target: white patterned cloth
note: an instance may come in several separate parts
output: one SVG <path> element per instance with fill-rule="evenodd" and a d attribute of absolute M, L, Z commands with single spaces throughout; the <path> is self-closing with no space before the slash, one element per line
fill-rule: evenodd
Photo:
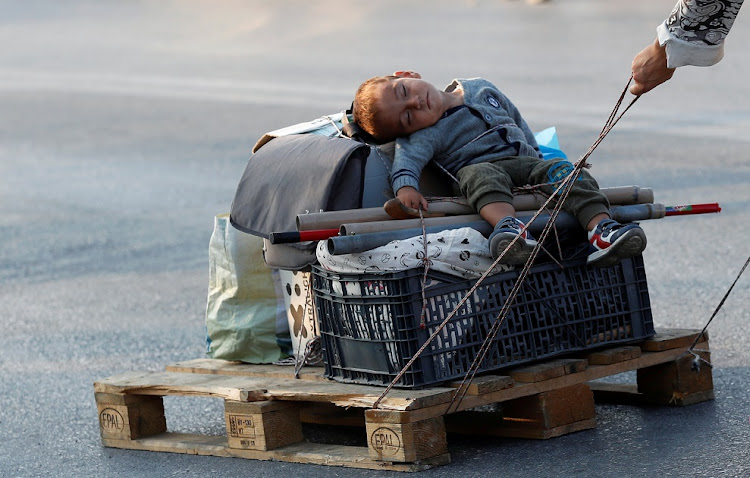
<path fill-rule="evenodd" d="M 670 15 L 662 24 L 657 27 L 657 34 L 660 45 L 666 45 L 667 63 L 668 68 L 675 68 L 688 65 L 701 66 L 710 66 L 720 61 L 723 57 L 724 41 L 730 30 L 742 5 L 743 0 L 679 0 Z"/>
<path fill-rule="evenodd" d="M 427 254 L 430 269 L 442 272 L 463 278 L 476 278 L 483 274 L 494 262 L 490 253 L 487 239 L 473 228 L 460 228 L 427 235 Z M 387 244 L 365 252 L 339 255 L 332 255 L 328 250 L 326 241 L 319 241 L 316 252 L 320 266 L 327 270 L 342 273 L 385 273 L 401 271 L 422 266 L 424 257 L 424 245 L 422 235 L 408 239 L 391 241 Z M 513 270 L 514 266 L 496 265 L 492 274 Z"/>

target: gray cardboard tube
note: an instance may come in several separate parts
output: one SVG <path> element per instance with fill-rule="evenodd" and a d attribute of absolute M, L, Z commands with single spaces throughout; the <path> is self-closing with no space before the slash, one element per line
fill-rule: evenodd
<path fill-rule="evenodd" d="M 417 218 L 413 219 L 395 220 L 342 224 L 339 231 L 340 236 L 346 236 L 415 228 L 421 228 L 422 220 Z M 619 222 L 624 223 L 650 219 L 656 219 L 664 217 L 666 213 L 666 209 L 664 205 L 658 203 L 654 204 L 640 204 L 616 206 L 610 206 L 610 212 L 613 218 Z M 482 220 L 481 216 L 474 214 L 469 215 L 449 216 L 423 219 L 425 226 L 445 226 L 478 221 Z M 533 217 L 534 211 L 517 211 L 518 218 L 526 217 Z M 544 214 L 539 217 L 549 217 Z"/>
<path fill-rule="evenodd" d="M 373 232 L 364 234 L 332 237 L 327 240 L 328 249 L 330 254 L 336 255 L 363 252 L 383 245 L 394 240 L 400 240 L 422 235 L 422 229 L 420 227 L 378 232 Z M 491 233 L 492 227 L 484 220 L 478 221 L 463 222 L 446 225 L 432 226 L 425 226 L 425 232 L 430 234 L 452 229 L 458 229 L 464 227 L 470 227 L 475 229 L 487 237 Z"/>
<path fill-rule="evenodd" d="M 370 233 L 415 228 L 421 228 L 422 222 L 420 218 L 412 219 L 394 220 L 371 222 L 342 224 L 339 231 L 340 236 L 351 235 L 366 234 Z M 471 222 L 484 221 L 478 214 L 471 214 L 465 215 L 438 217 L 425 218 L 424 221 L 425 226 L 445 226 Z"/>
<path fill-rule="evenodd" d="M 653 202 L 654 197 L 652 188 L 642 188 L 638 186 L 617 186 L 619 187 L 601 188 L 600 190 L 607 198 L 611 205 L 628 205 L 649 203 Z M 540 208 L 543 203 L 548 199 L 540 193 L 531 193 L 527 194 L 518 194 L 513 197 L 513 207 L 518 211 L 534 211 Z M 554 206 L 553 202 L 550 206 Z"/>
<path fill-rule="evenodd" d="M 335 229 L 346 223 L 358 223 L 373 222 L 393 220 L 393 218 L 386 213 L 382 207 L 377 207 L 373 208 L 368 208 L 348 210 L 301 214 L 296 217 L 297 231 L 327 229 Z M 443 213 L 447 215 L 458 215 L 475 214 L 474 208 L 464 203 L 453 201 L 437 201 L 429 204 L 429 211 L 436 213 Z"/>
<path fill-rule="evenodd" d="M 366 233 L 361 233 L 353 235 L 342 235 L 328 239 L 327 245 L 330 253 L 334 255 L 363 252 L 384 245 L 393 240 L 397 240 L 422 235 L 421 223 L 415 227 L 408 227 L 392 230 L 373 229 Z M 612 206 L 610 209 L 613 219 L 623 223 L 652 219 L 664 218 L 666 209 L 663 204 L 641 204 L 618 206 Z M 426 223 L 431 219 L 448 219 L 446 218 L 425 218 L 425 233 L 431 233 L 451 229 L 457 229 L 463 227 L 472 227 L 487 237 L 492 231 L 492 227 L 485 220 L 474 220 L 478 216 L 471 215 L 467 216 L 456 216 L 456 218 L 469 218 L 463 221 L 436 225 Z M 580 227 L 576 218 L 566 211 L 561 211 L 555 222 L 556 227 L 563 229 Z M 545 225 L 549 219 L 549 214 L 543 213 L 529 226 L 529 230 L 533 236 L 539 237 Z M 521 211 L 517 213 L 520 220 L 527 223 L 535 213 L 534 211 Z M 413 223 L 414 220 L 392 221 L 392 223 Z"/>
<path fill-rule="evenodd" d="M 663 204 L 657 203 L 650 204 L 637 204 L 622 206 L 611 206 L 610 210 L 611 212 L 612 218 L 619 222 L 624 223 L 633 222 L 643 220 L 664 218 L 666 215 L 666 208 Z"/>
<path fill-rule="evenodd" d="M 340 236 L 329 238 L 327 244 L 329 252 L 334 255 L 363 252 L 387 244 L 388 242 L 422 235 L 422 227 L 411 228 L 345 236 Z M 470 227 L 475 229 L 487 238 L 493 230 L 492 226 L 484 220 L 470 221 L 439 225 L 425 226 L 425 232 L 429 234 L 446 230 Z M 555 222 L 556 227 L 565 228 L 579 227 L 576 218 L 565 211 L 561 211 Z M 539 216 L 529 228 L 532 235 L 539 235 L 549 219 L 549 215 L 545 213 Z M 526 222 L 535 214 L 531 212 L 524 214 L 519 214 L 519 219 Z"/>
<path fill-rule="evenodd" d="M 296 217 L 297 231 L 328 229 L 334 229 L 339 228 L 341 224 L 351 222 L 363 222 L 391 220 L 392 218 L 386 213 L 382 207 L 373 207 L 375 208 L 352 209 L 348 210 L 301 214 Z"/>
<path fill-rule="evenodd" d="M 393 220 L 381 207 L 302 214 L 298 215 L 296 219 L 298 231 L 339 228 L 343 224 L 373 222 Z M 601 189 L 612 205 L 628 205 L 649 203 L 653 202 L 653 190 L 636 186 L 620 186 Z M 454 215 L 463 215 L 476 214 L 472 207 L 464 203 L 460 201 L 438 201 L 430 203 L 429 211 Z M 517 211 L 527 211 L 536 210 L 547 200 L 543 195 L 536 193 L 515 195 L 513 205 Z"/>

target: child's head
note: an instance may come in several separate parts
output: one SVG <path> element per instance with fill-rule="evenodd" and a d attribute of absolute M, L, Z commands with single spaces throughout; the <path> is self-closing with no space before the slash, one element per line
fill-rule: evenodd
<path fill-rule="evenodd" d="M 439 120 L 447 109 L 445 93 L 437 89 L 431 84 L 421 79 L 421 75 L 407 70 L 390 76 L 374 77 L 364 82 L 356 91 L 353 107 L 353 117 L 360 127 L 379 141 L 387 142 L 433 125 Z"/>

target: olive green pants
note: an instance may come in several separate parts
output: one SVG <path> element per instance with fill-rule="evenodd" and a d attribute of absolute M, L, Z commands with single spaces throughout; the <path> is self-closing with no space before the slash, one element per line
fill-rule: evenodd
<path fill-rule="evenodd" d="M 543 185 L 540 190 L 547 195 L 552 195 L 559 184 L 552 184 L 566 177 L 574 168 L 570 162 L 560 159 L 544 160 L 532 157 L 509 157 L 501 159 L 469 165 L 459 169 L 457 176 L 462 194 L 467 198 L 472 206 L 478 211 L 487 204 L 499 202 L 512 203 L 513 197 L 512 188 L 529 185 Z M 563 205 L 563 209 L 576 217 L 584 229 L 597 214 L 604 213 L 609 214 L 609 203 L 605 195 L 601 192 L 595 179 L 586 171 L 582 170 Z"/>

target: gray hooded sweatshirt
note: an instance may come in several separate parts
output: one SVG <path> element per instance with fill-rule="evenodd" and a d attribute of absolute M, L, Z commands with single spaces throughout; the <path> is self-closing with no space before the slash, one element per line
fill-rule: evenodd
<path fill-rule="evenodd" d="M 543 158 L 533 134 L 518 110 L 507 97 L 490 82 L 481 78 L 455 80 L 444 90 L 450 92 L 461 87 L 464 91 L 464 105 L 449 110 L 436 124 L 413 133 L 407 137 L 397 139 L 394 162 L 391 173 L 392 184 L 394 192 L 405 186 L 411 186 L 419 190 L 419 178 L 425 165 L 432 159 L 454 176 L 458 170 L 467 165 L 510 157 L 522 156 Z"/>

